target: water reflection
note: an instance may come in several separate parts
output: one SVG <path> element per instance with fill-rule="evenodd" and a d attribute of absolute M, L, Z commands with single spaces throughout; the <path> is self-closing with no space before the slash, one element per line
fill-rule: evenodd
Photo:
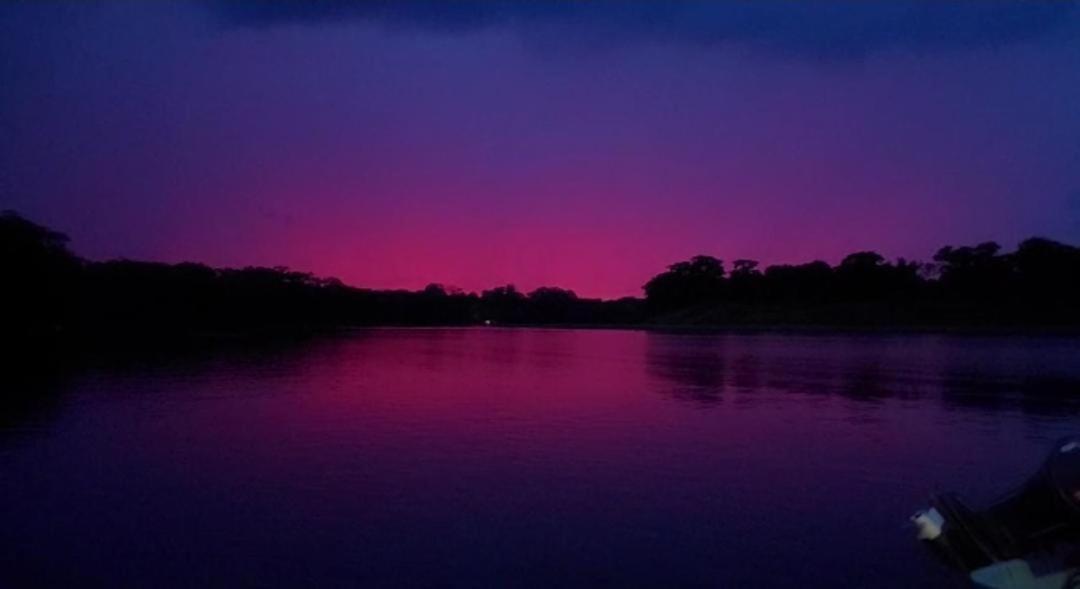
<path fill-rule="evenodd" d="M 1080 379 L 1064 375 L 1042 377 L 1035 375 L 1025 376 L 1007 375 L 991 378 L 961 372 L 946 375 L 942 383 L 942 397 L 945 404 L 952 408 L 985 412 L 1016 410 L 1035 416 L 1058 416 L 1076 413 L 1080 406 Z"/>
<path fill-rule="evenodd" d="M 646 366 L 649 373 L 654 376 L 663 384 L 662 391 L 676 398 L 706 405 L 718 402 L 723 398 L 727 382 L 725 339 L 720 337 L 685 339 L 675 335 L 646 333 Z M 758 378 L 744 370 L 741 378 Z"/>
<path fill-rule="evenodd" d="M 56 380 L 29 380 L 18 386 L 30 405 L 8 405 L 0 430 L 35 433 L 0 439 L 0 586 L 206 586 L 759 586 L 763 569 L 776 586 L 939 586 L 902 524 L 932 489 L 997 494 L 1043 457 L 1046 443 L 1070 431 L 1080 389 L 1079 343 L 1071 340 L 763 334 L 674 334 L 615 331 L 386 329 L 321 338 L 203 347 L 98 358 Z M 822 545 L 819 534 L 840 522 L 858 522 Z"/>
<path fill-rule="evenodd" d="M 658 390 L 673 397 L 704 406 L 718 402 L 732 393 L 787 393 L 803 395 L 833 395 L 870 404 L 892 399 L 936 401 L 951 409 L 991 412 L 1007 410 L 1037 415 L 1060 415 L 1080 409 L 1080 349 L 1075 340 L 1063 338 L 1038 340 L 997 337 L 971 338 L 916 335 L 887 337 L 862 335 L 842 336 L 771 335 L 767 334 L 716 335 L 647 333 L 646 364 L 649 373 L 662 383 Z"/>
<path fill-rule="evenodd" d="M 44 429 L 56 414 L 61 410 L 67 378 L 67 368 L 48 363 L 30 363 L 17 366 L 6 365 L 0 371 L 0 388 L 3 392 L 0 396 L 0 448 L 6 443 Z"/>

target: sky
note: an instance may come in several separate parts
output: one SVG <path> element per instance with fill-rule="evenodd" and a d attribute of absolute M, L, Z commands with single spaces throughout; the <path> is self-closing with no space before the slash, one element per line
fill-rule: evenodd
<path fill-rule="evenodd" d="M 90 259 L 119 258 L 202 262 L 217 266 L 284 265 L 366 287 L 415 289 L 434 282 L 476 291 L 511 282 L 524 290 L 551 284 L 597 298 L 641 294 L 640 285 L 669 264 L 699 254 L 773 264 L 838 259 L 857 250 L 928 260 L 939 247 L 995 240 L 1008 247 L 1033 234 L 1080 244 L 1080 2 L 868 2 L 718 1 L 476 2 L 341 1 L 0 2 L 0 206 L 70 235 L 72 250 Z"/>

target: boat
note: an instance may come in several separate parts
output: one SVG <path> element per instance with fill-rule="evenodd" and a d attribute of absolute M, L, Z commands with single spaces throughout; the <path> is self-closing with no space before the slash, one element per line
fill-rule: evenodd
<path fill-rule="evenodd" d="M 975 587 L 990 589 L 1080 589 L 1080 436 L 1059 441 L 1036 473 L 1016 490 L 981 510 L 972 509 L 957 493 L 931 495 L 930 506 L 911 516 L 918 539 L 951 568 L 966 575 Z"/>

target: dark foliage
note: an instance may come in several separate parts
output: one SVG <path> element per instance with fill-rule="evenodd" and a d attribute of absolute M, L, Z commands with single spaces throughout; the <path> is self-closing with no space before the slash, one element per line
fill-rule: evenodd
<path fill-rule="evenodd" d="M 1080 248 L 1041 238 L 1032 238 L 1021 243 L 1015 253 L 1002 253 L 999 245 L 991 242 L 961 247 L 943 247 L 934 257 L 935 264 L 925 265 L 901 259 L 892 264 L 877 252 L 863 251 L 846 256 L 835 268 L 822 261 L 799 265 L 777 265 L 760 272 L 753 260 L 736 260 L 731 275 L 725 278 L 719 261 L 702 255 L 674 265 L 645 284 L 648 307 L 659 315 L 651 319 L 658 323 L 725 324 L 779 324 L 964 326 L 981 327 L 1036 326 L 1080 326 Z"/>
<path fill-rule="evenodd" d="M 0 270 L 5 278 L 0 294 L 5 314 L 3 338 L 5 344 L 131 335 L 220 334 L 317 330 L 352 326 L 397 325 L 544 324 L 556 325 L 697 324 L 754 324 L 1042 326 L 1080 325 L 1080 248 L 1041 238 L 1026 239 L 1013 253 L 1003 253 L 996 243 L 941 248 L 929 266 L 902 260 L 891 263 L 875 252 L 856 252 L 834 267 L 822 261 L 760 269 L 755 260 L 735 259 L 729 275 L 720 259 L 702 255 L 674 264 L 644 285 L 645 299 L 600 300 L 580 298 L 571 290 L 544 286 L 525 295 L 510 284 L 475 294 L 432 284 L 420 291 L 362 289 L 285 268 L 218 269 L 195 263 L 168 264 L 122 260 L 95 262 L 81 260 L 67 249 L 67 237 L 8 212 L 0 214 Z"/>
<path fill-rule="evenodd" d="M 67 237 L 28 221 L 11 211 L 0 215 L 0 271 L 5 276 L 2 301 L 6 319 L 2 341 L 8 343 L 62 337 L 159 336 L 319 330 L 340 327 L 386 325 L 465 325 L 489 322 L 499 324 L 631 323 L 641 320 L 639 299 L 608 301 L 578 298 L 574 292 L 556 288 L 540 288 L 526 296 L 511 285 L 492 289 L 479 296 L 433 284 L 420 291 L 362 289 L 348 286 L 333 278 L 326 279 L 280 267 L 268 268 L 218 269 L 195 263 L 170 264 L 124 260 L 97 262 L 81 260 L 67 250 Z"/>
<path fill-rule="evenodd" d="M 9 211 L 0 213 L 0 271 L 4 277 L 0 289 L 0 308 L 4 309 L 4 330 L 25 337 L 46 337 L 63 329 L 74 318 L 75 287 L 79 278 L 80 261 L 67 250 L 67 236 L 30 222 Z"/>
<path fill-rule="evenodd" d="M 648 304 L 652 311 L 668 311 L 724 299 L 726 289 L 725 272 L 722 260 L 699 254 L 688 261 L 672 264 L 667 271 L 654 277 L 643 286 Z"/>

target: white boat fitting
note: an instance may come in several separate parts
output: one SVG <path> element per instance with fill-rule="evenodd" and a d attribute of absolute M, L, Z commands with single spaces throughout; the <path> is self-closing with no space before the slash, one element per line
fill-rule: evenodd
<path fill-rule="evenodd" d="M 982 510 L 972 510 L 958 495 L 950 493 L 931 496 L 930 506 L 910 517 L 918 538 L 951 567 L 965 573 L 976 587 L 991 589 L 1080 589 L 1080 438 L 1069 438 L 1059 442 L 1036 474 L 1018 489 Z"/>

